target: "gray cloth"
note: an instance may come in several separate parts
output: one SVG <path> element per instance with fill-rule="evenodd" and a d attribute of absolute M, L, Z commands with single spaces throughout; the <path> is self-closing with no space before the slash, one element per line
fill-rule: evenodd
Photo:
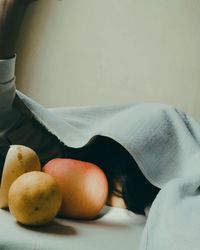
<path fill-rule="evenodd" d="M 37 153 L 41 161 L 42 165 L 50 159 L 63 156 L 63 151 L 64 149 L 62 144 L 58 142 L 58 139 L 50 133 L 41 125 L 34 118 L 30 110 L 28 110 L 24 104 L 16 94 L 15 81 L 14 73 L 15 63 L 15 57 L 9 60 L 0 60 L 0 158 L 4 159 L 7 152 L 9 148 L 10 144 L 19 144 L 28 146 L 34 149 Z"/>
<path fill-rule="evenodd" d="M 85 145 L 90 139 L 96 135 L 104 135 L 112 138 L 126 148 L 136 161 L 144 175 L 151 183 L 162 189 L 156 198 L 150 210 L 143 236 L 141 243 L 141 249 L 156 250 L 173 250 L 194 250 L 199 249 L 200 241 L 199 236 L 200 222 L 198 222 L 198 216 L 200 209 L 200 196 L 198 196 L 200 180 L 200 125 L 193 119 L 182 111 L 168 105 L 153 103 L 141 103 L 92 107 L 75 107 L 48 109 L 39 104 L 21 93 L 17 91 L 17 95 L 21 102 L 22 109 L 27 110 L 34 117 L 49 131 L 65 144 L 71 147 L 77 148 Z M 0 133 L 1 137 L 6 134 L 5 129 L 6 121 L 9 127 L 12 121 L 19 119 L 19 110 L 17 111 L 12 108 L 12 102 L 14 98 L 14 85 L 13 70 L 15 60 L 0 61 L 0 109 L 10 113 L 15 119 L 9 122 L 2 111 L 0 120 L 4 131 Z M 6 105 L 4 99 L 8 100 Z"/>

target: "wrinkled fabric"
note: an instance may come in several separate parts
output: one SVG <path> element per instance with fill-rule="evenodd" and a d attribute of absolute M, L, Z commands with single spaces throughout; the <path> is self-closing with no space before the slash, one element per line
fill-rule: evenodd
<path fill-rule="evenodd" d="M 198 234 L 200 224 L 198 220 L 199 216 L 200 206 L 199 186 L 200 182 L 200 124 L 182 111 L 170 105 L 155 103 L 138 103 L 118 105 L 83 107 L 68 107 L 47 109 L 30 98 L 20 92 L 15 90 L 13 70 L 15 59 L 5 60 L 0 62 L 0 101 L 0 140 L 3 141 L 8 130 L 12 130 L 12 126 L 14 126 L 16 121 L 21 119 L 21 113 L 25 112 L 38 121 L 45 129 L 58 138 L 61 142 L 70 147 L 77 148 L 84 147 L 94 136 L 99 135 L 107 136 L 113 139 L 122 145 L 134 158 L 145 177 L 153 184 L 162 189 L 159 193 L 151 207 L 143 234 L 141 245 L 141 249 L 150 250 L 170 249 L 179 250 L 199 249 L 200 241 Z M 17 98 L 20 104 L 17 109 L 13 107 L 13 100 Z M 30 128 L 26 128 L 26 123 L 24 129 L 21 133 L 31 135 Z M 24 136 L 21 134 L 16 132 L 16 136 Z"/>

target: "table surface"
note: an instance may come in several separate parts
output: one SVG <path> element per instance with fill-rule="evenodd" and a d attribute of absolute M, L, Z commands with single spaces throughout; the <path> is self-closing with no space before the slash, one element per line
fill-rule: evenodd
<path fill-rule="evenodd" d="M 91 221 L 86 221 L 63 219 L 55 218 L 52 222 L 45 226 L 41 227 L 26 227 L 21 225 L 16 222 L 14 217 L 9 212 L 4 210 L 0 210 L 0 221 L 1 225 L 0 230 L 0 249 L 3 250 L 60 250 L 80 250 L 114 250 L 122 249 L 125 250 L 137 250 L 139 247 L 139 243 L 146 220 L 144 216 L 137 215 L 125 209 L 117 208 L 113 208 L 105 206 L 101 213 L 100 217 L 98 219 Z"/>

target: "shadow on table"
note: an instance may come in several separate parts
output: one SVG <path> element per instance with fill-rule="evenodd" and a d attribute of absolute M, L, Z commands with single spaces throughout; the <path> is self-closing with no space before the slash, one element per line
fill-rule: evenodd
<path fill-rule="evenodd" d="M 22 227 L 29 230 L 42 233 L 47 233 L 52 234 L 73 236 L 78 234 L 77 230 L 73 227 L 66 225 L 61 224 L 56 222 L 57 221 L 51 221 L 51 222 L 45 225 L 41 226 L 26 226 L 21 224 L 17 222 L 16 223 Z"/>
<path fill-rule="evenodd" d="M 104 216 L 106 216 L 112 208 L 113 207 L 105 206 L 102 210 L 98 215 L 97 217 L 96 217 L 92 220 L 88 220 L 71 218 L 59 217 L 60 218 L 69 221 L 78 225 L 82 224 L 87 225 L 91 225 L 91 226 L 107 228 L 116 229 L 124 229 L 129 227 L 130 226 L 128 222 L 127 221 L 127 217 L 124 221 L 123 217 L 121 218 L 120 219 L 120 215 L 116 217 L 116 215 L 109 217 L 104 218 Z M 130 218 L 130 223 L 132 224 L 139 225 L 144 224 L 145 218 L 144 216 L 140 215 L 135 215 L 134 220 Z"/>

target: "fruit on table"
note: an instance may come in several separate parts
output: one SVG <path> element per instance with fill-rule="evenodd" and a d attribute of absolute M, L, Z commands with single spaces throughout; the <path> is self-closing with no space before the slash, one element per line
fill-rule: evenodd
<path fill-rule="evenodd" d="M 58 158 L 50 161 L 43 167 L 42 171 L 46 172 L 55 178 L 61 190 L 63 199 L 59 215 L 66 217 L 80 219 L 94 219 L 99 213 L 105 204 L 108 194 L 108 184 L 107 179 L 103 171 L 99 167 L 94 164 L 87 162 L 80 161 L 71 159 L 64 159 Z"/>
<path fill-rule="evenodd" d="M 32 171 L 41 171 L 41 166 L 40 161 L 36 153 L 30 148 L 20 145 L 12 145 L 9 149 L 7 154 L 6 157 L 4 165 L 3 170 L 0 189 L 0 208 L 7 208 L 8 206 L 8 192 L 11 185 L 19 176 L 27 172 Z"/>
<path fill-rule="evenodd" d="M 34 226 L 38 226 L 46 224 L 54 218 L 58 212 L 61 205 L 62 199 L 62 195 L 58 185 L 53 177 L 43 172 L 35 171 L 31 171 L 33 172 L 26 173 L 17 178 L 13 183 L 10 188 L 8 196 L 9 202 L 9 209 L 11 213 L 15 217 L 17 221 L 25 225 Z"/>

